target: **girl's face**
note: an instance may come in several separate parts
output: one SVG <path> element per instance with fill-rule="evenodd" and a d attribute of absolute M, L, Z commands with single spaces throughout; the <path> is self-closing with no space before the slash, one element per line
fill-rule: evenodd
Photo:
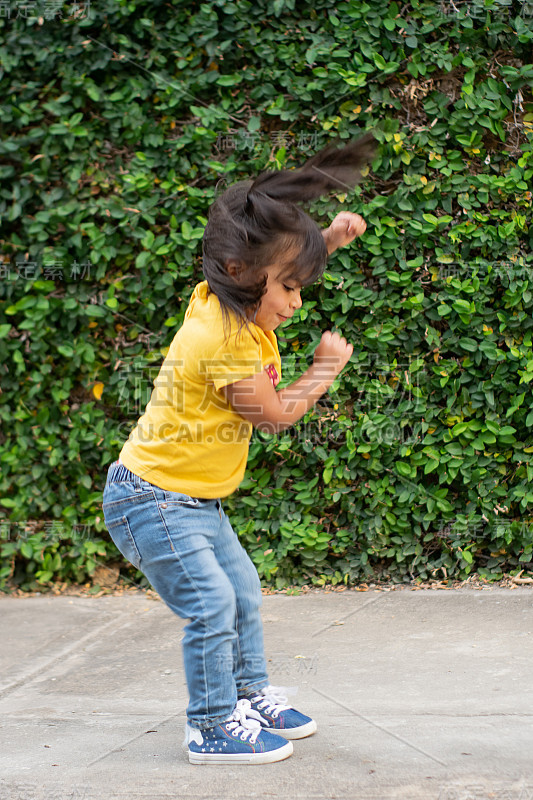
<path fill-rule="evenodd" d="M 262 298 L 257 312 L 251 314 L 251 319 L 265 331 L 274 330 L 285 321 L 293 316 L 294 312 L 302 306 L 301 293 L 301 288 L 294 279 L 284 277 L 279 265 L 274 265 L 266 269 L 267 280 L 266 291 Z"/>

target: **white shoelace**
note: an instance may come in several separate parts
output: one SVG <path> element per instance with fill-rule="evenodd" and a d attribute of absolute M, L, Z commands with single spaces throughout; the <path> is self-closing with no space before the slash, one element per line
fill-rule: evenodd
<path fill-rule="evenodd" d="M 256 705 L 257 709 L 264 710 L 266 714 L 270 714 L 276 719 L 281 711 L 288 710 L 293 707 L 288 704 L 288 695 L 297 693 L 297 687 L 277 687 L 269 685 L 258 692 L 253 698 L 254 699 L 261 697 L 261 701 Z"/>
<path fill-rule="evenodd" d="M 236 737 L 240 735 L 241 740 L 255 743 L 258 735 L 261 731 L 262 727 L 259 721 L 254 717 L 258 716 L 251 707 L 250 701 L 246 699 L 240 699 L 237 703 L 235 708 L 231 715 L 225 721 L 225 726 L 227 730 L 231 731 L 232 735 Z"/>

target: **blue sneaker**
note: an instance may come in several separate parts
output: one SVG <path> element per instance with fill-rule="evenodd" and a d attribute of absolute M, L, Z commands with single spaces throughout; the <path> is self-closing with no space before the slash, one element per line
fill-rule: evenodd
<path fill-rule="evenodd" d="M 293 708 L 292 706 L 287 704 L 286 687 L 275 687 L 270 685 L 245 698 L 250 702 L 252 710 L 250 714 L 260 721 L 261 725 L 266 729 L 287 739 L 298 739 L 307 737 L 315 733 L 317 729 L 316 721 Z"/>
<path fill-rule="evenodd" d="M 189 760 L 190 764 L 260 764 L 276 762 L 289 757 L 293 751 L 292 743 L 279 736 L 264 730 L 252 710 L 251 719 L 248 715 L 251 710 L 251 703 L 246 699 L 240 699 L 233 712 L 224 722 L 205 730 L 194 728 L 187 723 L 183 746 L 188 749 Z"/>

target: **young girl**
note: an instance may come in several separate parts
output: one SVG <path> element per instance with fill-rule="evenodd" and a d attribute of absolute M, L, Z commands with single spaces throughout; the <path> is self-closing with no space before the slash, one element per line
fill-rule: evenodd
<path fill-rule="evenodd" d="M 342 148 L 327 147 L 298 170 L 262 173 L 255 181 L 242 181 L 228 188 L 211 207 L 203 239 L 203 268 L 206 280 L 196 285 L 181 328 L 176 334 L 156 380 L 151 399 L 116 461 L 109 468 L 102 502 L 107 531 L 125 558 L 142 571 L 171 610 L 188 621 L 183 640 L 183 658 L 189 694 L 185 742 L 191 764 L 264 763 L 286 759 L 293 751 L 292 740 L 309 736 L 318 729 L 314 720 L 288 705 L 279 688 L 269 685 L 263 644 L 260 579 L 222 508 L 220 499 L 232 493 L 243 479 L 252 427 L 274 433 L 292 426 L 324 394 L 350 358 L 354 348 L 338 333 L 324 332 L 311 365 L 293 384 L 277 392 L 282 368 L 274 330 L 302 307 L 301 289 L 315 281 L 324 270 L 328 254 L 362 234 L 367 226 L 358 214 L 340 213 L 324 232 L 294 203 L 352 187 L 360 178 L 360 170 L 373 154 L 373 136 L 368 134 Z"/>

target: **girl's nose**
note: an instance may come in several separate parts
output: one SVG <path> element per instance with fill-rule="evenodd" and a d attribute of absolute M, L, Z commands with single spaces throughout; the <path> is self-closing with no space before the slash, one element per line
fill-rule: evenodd
<path fill-rule="evenodd" d="M 299 289 L 294 291 L 293 297 L 291 299 L 291 306 L 295 308 L 295 309 L 299 309 L 302 305 L 302 302 L 300 290 Z"/>

